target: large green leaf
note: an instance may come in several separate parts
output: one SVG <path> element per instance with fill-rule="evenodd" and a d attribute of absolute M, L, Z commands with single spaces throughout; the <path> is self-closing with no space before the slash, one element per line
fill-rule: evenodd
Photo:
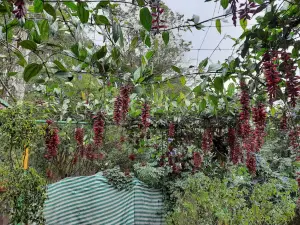
<path fill-rule="evenodd" d="M 139 39 L 137 36 L 135 37 L 131 40 L 130 49 L 135 49 L 137 46 Z"/>
<path fill-rule="evenodd" d="M 216 22 L 216 28 L 221 35 L 221 23 L 220 19 L 217 19 Z"/>
<path fill-rule="evenodd" d="M 59 70 L 66 72 L 68 71 L 67 68 L 62 64 L 64 63 L 59 62 L 61 61 L 55 60 L 52 62 L 57 66 Z"/>
<path fill-rule="evenodd" d="M 219 106 L 218 105 L 218 101 L 219 101 L 217 97 L 213 95 L 209 95 L 209 99 L 214 106 L 215 107 Z"/>
<path fill-rule="evenodd" d="M 56 19 L 56 12 L 52 5 L 48 4 L 50 3 L 45 3 L 44 5 L 44 9 L 47 13 L 53 17 L 53 21 L 57 20 Z"/>
<path fill-rule="evenodd" d="M 245 31 L 247 27 L 247 19 L 245 18 L 240 20 L 240 24 L 243 30 Z"/>
<path fill-rule="evenodd" d="M 113 39 L 115 43 L 119 40 L 120 36 L 120 34 L 121 28 L 119 24 L 115 23 L 114 22 L 112 27 L 113 35 Z"/>
<path fill-rule="evenodd" d="M 98 60 L 104 57 L 105 57 L 105 56 L 107 53 L 107 49 L 105 45 L 101 47 L 101 49 L 94 53 L 92 58 L 94 59 L 92 60 Z"/>
<path fill-rule="evenodd" d="M 40 33 L 41 40 L 44 41 L 49 39 L 49 33 L 50 27 L 48 21 L 49 20 L 42 20 L 40 21 L 39 21 L 38 25 Z"/>
<path fill-rule="evenodd" d="M 180 68 L 179 68 L 175 66 L 171 66 L 171 67 L 175 72 L 180 73 L 181 73 L 181 72 Z"/>
<path fill-rule="evenodd" d="M 73 2 L 69 1 L 70 2 L 64 1 L 63 2 L 64 6 L 65 5 L 70 9 L 74 11 L 77 11 L 77 7 L 78 9 L 77 5 Z"/>
<path fill-rule="evenodd" d="M 162 33 L 162 37 L 165 44 L 166 45 L 168 45 L 169 41 L 169 32 L 166 31 Z"/>
<path fill-rule="evenodd" d="M 110 25 L 110 23 L 108 19 L 108 18 L 103 15 L 94 15 L 94 19 L 96 24 L 99 25 Z"/>
<path fill-rule="evenodd" d="M 229 1 L 230 0 L 221 0 L 221 7 L 222 5 L 223 9 L 226 9 L 228 7 Z"/>
<path fill-rule="evenodd" d="M 223 83 L 223 79 L 220 77 L 216 77 L 214 80 L 214 86 L 215 90 L 221 93 L 223 92 L 223 87 L 224 89 Z"/>
<path fill-rule="evenodd" d="M 89 11 L 86 9 L 87 5 L 85 2 L 78 2 L 77 5 L 77 13 L 79 18 L 82 23 L 87 23 L 89 18 Z"/>
<path fill-rule="evenodd" d="M 207 104 L 205 99 L 202 99 L 202 100 L 199 105 L 199 111 L 201 112 L 205 110 Z"/>
<path fill-rule="evenodd" d="M 16 56 L 18 57 L 19 61 L 17 62 L 20 66 L 25 67 L 25 66 L 27 63 L 27 62 L 23 55 L 19 50 L 14 50 L 16 51 L 13 51 Z"/>
<path fill-rule="evenodd" d="M 152 22 L 152 17 L 150 12 L 148 8 L 146 7 L 145 7 L 140 10 L 140 19 L 141 23 L 146 30 L 149 31 L 151 30 Z"/>
<path fill-rule="evenodd" d="M 43 1 L 41 0 L 34 0 L 33 6 L 34 4 L 34 12 L 39 13 L 41 13 L 43 10 Z"/>
<path fill-rule="evenodd" d="M 200 62 L 198 66 L 198 68 L 199 72 L 203 72 L 205 67 L 207 66 L 208 62 L 208 58 L 206 58 Z"/>
<path fill-rule="evenodd" d="M 144 43 L 150 48 L 151 46 L 151 40 L 150 35 L 146 35 Z"/>
<path fill-rule="evenodd" d="M 42 70 L 43 66 L 42 64 L 32 63 L 33 64 L 28 64 L 24 70 L 23 75 L 25 81 L 27 82 L 32 78 L 38 75 L 41 70 Z"/>
<path fill-rule="evenodd" d="M 228 86 L 227 91 L 227 95 L 231 97 L 231 95 L 232 97 L 235 91 L 235 87 L 234 83 L 230 83 Z"/>
<path fill-rule="evenodd" d="M 96 9 L 106 8 L 109 4 L 110 2 L 110 0 L 102 0 L 97 4 Z"/>
<path fill-rule="evenodd" d="M 20 46 L 26 49 L 28 49 L 34 51 L 37 49 L 37 44 L 35 42 L 28 40 L 23 40 L 25 41 L 21 41 L 19 44 Z"/>

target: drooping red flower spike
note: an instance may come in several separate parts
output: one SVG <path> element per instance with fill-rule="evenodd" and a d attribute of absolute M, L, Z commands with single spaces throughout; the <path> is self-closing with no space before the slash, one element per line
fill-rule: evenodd
<path fill-rule="evenodd" d="M 120 95 L 118 96 L 117 97 L 114 104 L 114 112 L 113 116 L 114 120 L 117 125 L 120 125 L 120 123 L 122 119 L 122 99 Z"/>
<path fill-rule="evenodd" d="M 149 119 L 150 121 L 150 106 L 146 103 L 143 104 L 143 105 L 141 117 L 142 125 L 143 125 L 143 129 L 145 132 L 150 125 L 151 125 Z"/>
<path fill-rule="evenodd" d="M 193 156 L 194 169 L 199 169 L 201 166 L 202 162 L 202 158 L 199 152 L 195 152 L 194 151 Z"/>
<path fill-rule="evenodd" d="M 237 6 L 238 0 L 230 0 L 229 3 L 230 1 L 232 16 L 233 14 L 232 18 L 234 26 L 236 26 L 237 22 Z"/>
<path fill-rule="evenodd" d="M 240 4 L 239 15 L 240 19 L 243 19 L 250 20 L 252 16 L 256 14 L 257 10 L 257 8 L 260 6 L 254 3 L 256 2 L 249 2 L 246 0 L 246 1 Z M 251 17 L 250 15 L 251 13 Z"/>
<path fill-rule="evenodd" d="M 101 146 L 103 142 L 104 133 L 104 129 L 105 123 L 104 116 L 100 111 L 94 119 L 93 127 L 94 135 L 94 143 L 96 147 L 100 147 Z"/>
<path fill-rule="evenodd" d="M 253 120 L 255 124 L 255 128 L 254 135 L 256 139 L 257 148 L 256 151 L 258 152 L 262 146 L 264 141 L 265 134 L 266 118 L 267 118 L 265 108 L 263 104 L 260 103 L 256 106 L 258 107 L 253 107 L 252 111 L 253 113 Z"/>
<path fill-rule="evenodd" d="M 84 134 L 84 129 L 82 128 L 76 128 L 75 131 L 75 139 L 77 143 L 77 145 L 80 146 L 78 147 L 83 146 Z"/>
<path fill-rule="evenodd" d="M 265 77 L 267 84 L 267 89 L 270 101 L 271 105 L 272 104 L 276 97 L 276 93 L 279 87 L 278 85 L 281 80 L 279 74 L 280 76 L 280 74 L 277 68 L 279 66 L 274 62 L 278 60 L 278 53 L 271 52 L 267 52 L 264 54 L 263 61 L 263 69 Z"/>
<path fill-rule="evenodd" d="M 175 135 L 175 124 L 174 123 L 170 123 L 169 125 L 168 136 L 170 137 L 174 137 Z"/>
<path fill-rule="evenodd" d="M 255 136 L 253 131 L 252 131 L 247 135 L 249 135 L 247 139 L 243 142 L 243 146 L 245 150 L 246 148 L 247 157 L 246 161 L 246 165 L 250 173 L 254 175 L 256 174 L 256 155 L 255 155 L 257 147 L 256 140 Z"/>
<path fill-rule="evenodd" d="M 239 118 L 239 122 L 240 134 L 243 139 L 247 136 L 250 131 L 250 122 L 249 124 L 250 116 L 250 98 L 249 96 L 247 87 L 245 82 L 241 81 L 240 84 L 241 90 L 240 102 L 242 105 L 242 110 L 240 113 Z"/>
<path fill-rule="evenodd" d="M 16 8 L 17 9 L 13 10 L 13 13 L 17 19 L 21 19 L 22 18 L 26 15 L 26 11 L 25 0 L 16 0 L 14 4 L 14 5 Z"/>
<path fill-rule="evenodd" d="M 282 131 L 286 131 L 288 127 L 287 122 L 287 117 L 285 113 L 284 113 L 281 119 L 280 124 L 280 128 Z"/>
<path fill-rule="evenodd" d="M 59 134 L 58 136 L 59 131 L 58 128 L 55 127 L 55 128 L 50 127 L 50 125 L 53 123 L 49 121 L 48 122 L 48 126 L 46 129 L 46 138 L 45 143 L 46 141 L 46 146 L 47 152 L 45 156 L 46 159 L 50 159 L 56 157 L 58 152 L 58 146 L 60 143 Z"/>
<path fill-rule="evenodd" d="M 213 134 L 211 130 L 212 129 L 206 128 L 202 136 L 202 144 L 201 146 L 204 153 L 206 153 L 210 151 L 212 147 L 213 141 Z"/>
<path fill-rule="evenodd" d="M 230 150 L 230 157 L 231 161 L 235 164 L 238 164 L 241 158 L 242 151 L 241 153 L 240 148 L 238 141 L 237 140 L 236 133 L 234 128 L 230 127 L 228 130 L 228 143 Z"/>
<path fill-rule="evenodd" d="M 127 157 L 132 161 L 134 161 L 136 159 L 136 155 L 132 153 L 133 154 L 131 154 Z"/>
<path fill-rule="evenodd" d="M 282 52 L 281 54 L 281 58 L 283 61 L 282 63 L 286 81 L 286 92 L 289 98 L 288 101 L 292 107 L 295 107 L 296 105 L 296 101 L 300 94 L 300 90 L 299 81 L 300 80 L 299 76 L 297 76 L 295 75 L 297 67 L 294 65 L 295 63 L 293 59 L 291 58 L 290 53 Z"/>
<path fill-rule="evenodd" d="M 151 28 L 154 32 L 154 34 L 156 34 L 160 32 L 160 28 L 161 29 L 167 28 L 167 25 L 165 25 L 166 20 L 161 19 L 162 14 L 164 13 L 164 9 L 160 7 L 161 3 L 160 4 L 160 0 L 152 0 L 151 2 L 150 0 L 150 5 L 152 12 L 152 28 Z"/>
<path fill-rule="evenodd" d="M 122 118 L 124 121 L 129 110 L 130 96 L 130 94 L 132 90 L 132 86 L 128 85 L 124 85 L 126 86 L 121 87 L 120 91 L 121 105 L 121 110 Z"/>

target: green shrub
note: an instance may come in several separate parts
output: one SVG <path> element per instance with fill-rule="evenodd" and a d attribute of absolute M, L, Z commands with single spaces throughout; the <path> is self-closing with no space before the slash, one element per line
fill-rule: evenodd
<path fill-rule="evenodd" d="M 277 179 L 272 179 L 267 182 L 261 183 L 249 181 L 247 176 L 237 176 L 222 180 L 218 178 L 211 178 L 200 173 L 189 178 L 185 186 L 183 194 L 179 194 L 177 203 L 174 211 L 167 217 L 167 224 L 187 224 L 191 225 L 195 224 L 212 225 L 218 224 L 255 225 L 266 224 L 271 225 L 286 224 L 292 220 L 295 215 L 295 200 L 290 196 L 298 191 L 296 181 L 288 179 L 283 180 Z"/>

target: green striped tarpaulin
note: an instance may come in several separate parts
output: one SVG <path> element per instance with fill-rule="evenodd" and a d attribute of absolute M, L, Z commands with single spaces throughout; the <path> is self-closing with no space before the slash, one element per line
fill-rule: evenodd
<path fill-rule="evenodd" d="M 144 183 L 134 178 L 134 184 L 132 189 L 119 191 L 108 183 L 107 179 L 99 173 L 92 176 L 67 178 L 56 183 L 49 185 L 47 190 L 48 198 L 45 203 L 44 213 L 47 225 L 75 225 L 79 224 L 86 225 L 121 225 L 142 224 L 146 225 L 157 224 L 163 224 L 163 207 L 162 194 L 159 190 L 147 187 Z"/>

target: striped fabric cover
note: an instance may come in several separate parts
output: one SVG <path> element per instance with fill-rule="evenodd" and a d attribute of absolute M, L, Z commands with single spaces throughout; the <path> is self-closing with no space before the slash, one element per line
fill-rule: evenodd
<path fill-rule="evenodd" d="M 134 186 L 132 190 L 127 191 L 125 190 L 119 191 L 109 184 L 106 178 L 99 173 L 92 176 L 67 178 L 58 182 L 48 186 L 48 199 L 45 204 L 44 213 L 47 225 L 70 225 L 74 224 L 91 225 L 125 225 L 139 224 L 143 225 L 159 224 L 163 224 L 163 209 L 162 194 L 159 190 L 150 188 L 138 180 L 134 179 Z"/>

